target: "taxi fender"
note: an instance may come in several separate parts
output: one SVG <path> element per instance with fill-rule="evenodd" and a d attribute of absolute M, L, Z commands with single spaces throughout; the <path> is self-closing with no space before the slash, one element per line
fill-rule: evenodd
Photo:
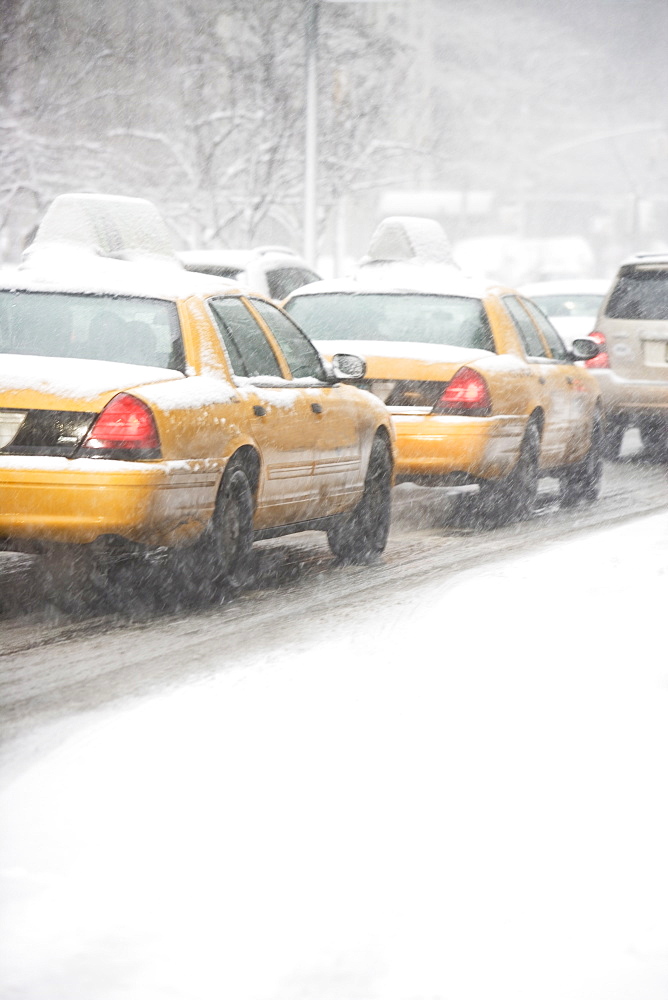
<path fill-rule="evenodd" d="M 393 423 L 389 417 L 384 405 L 378 400 L 378 412 L 374 413 L 367 410 L 360 422 L 360 428 L 362 460 L 362 469 L 365 476 L 368 465 L 373 442 L 379 434 L 383 435 L 387 441 L 391 451 L 393 474 L 392 480 L 394 484 L 395 469 L 397 458 L 396 431 Z"/>
<path fill-rule="evenodd" d="M 244 444 L 253 444 L 247 434 L 241 430 L 242 404 L 239 391 L 224 380 L 203 376 L 193 376 L 180 381 L 142 387 L 132 393 L 151 407 L 158 429 L 164 459 L 209 459 L 220 461 L 221 471 L 230 455 Z"/>

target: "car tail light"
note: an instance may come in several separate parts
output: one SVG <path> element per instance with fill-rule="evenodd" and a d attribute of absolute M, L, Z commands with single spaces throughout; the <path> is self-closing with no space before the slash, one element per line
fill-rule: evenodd
<path fill-rule="evenodd" d="M 114 397 L 100 413 L 83 443 L 82 448 L 90 451 L 103 452 L 107 455 L 111 452 L 121 452 L 120 457 L 159 457 L 160 442 L 154 418 L 148 406 L 134 396 L 124 393 L 120 393 Z"/>
<path fill-rule="evenodd" d="M 597 356 L 584 362 L 585 367 L 590 368 L 610 368 L 609 357 L 606 347 L 606 337 L 601 331 L 594 331 L 588 335 L 590 339 L 600 345 L 600 351 Z"/>
<path fill-rule="evenodd" d="M 477 372 L 464 366 L 455 375 L 446 387 L 434 408 L 434 412 L 453 415 L 486 416 L 491 412 L 491 401 L 488 387 L 484 378 Z"/>

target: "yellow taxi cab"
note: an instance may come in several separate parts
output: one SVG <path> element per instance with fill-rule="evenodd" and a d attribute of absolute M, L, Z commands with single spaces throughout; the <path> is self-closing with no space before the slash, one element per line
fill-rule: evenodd
<path fill-rule="evenodd" d="M 253 539 L 313 528 L 326 531 L 333 552 L 346 561 L 365 562 L 381 552 L 387 541 L 395 433 L 382 402 L 345 382 L 348 376 L 324 360 L 292 319 L 263 296 L 243 294 L 228 280 L 188 272 L 172 255 L 165 225 L 150 201 L 67 194 L 52 203 L 23 265 L 0 274 L 0 546 L 39 552 L 58 544 L 79 546 L 100 555 L 157 547 L 183 547 L 197 554 L 201 571 L 210 566 L 214 578 L 233 583 L 242 574 Z M 361 360 L 347 357 L 348 368 L 363 373 Z"/>
<path fill-rule="evenodd" d="M 532 303 L 509 288 L 480 286 L 454 266 L 441 226 L 430 220 L 397 217 L 383 221 L 374 235 L 368 255 L 350 278 L 314 283 L 292 293 L 283 306 L 325 355 L 335 359 L 339 351 L 350 350 L 366 359 L 366 376 L 359 384 L 383 400 L 391 412 L 397 435 L 397 481 L 431 485 L 478 485 L 482 501 L 497 513 L 525 514 L 534 503 L 540 475 L 559 478 L 562 498 L 567 504 L 597 497 L 602 471 L 602 425 L 600 392 L 594 377 L 576 362 L 595 357 L 599 347 L 584 337 L 567 349 L 545 315 Z"/>

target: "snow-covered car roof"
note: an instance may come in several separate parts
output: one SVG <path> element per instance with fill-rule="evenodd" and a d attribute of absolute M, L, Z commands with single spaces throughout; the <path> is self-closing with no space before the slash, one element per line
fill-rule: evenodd
<path fill-rule="evenodd" d="M 607 279 L 562 279 L 530 283 L 520 286 L 519 291 L 524 295 L 530 298 L 541 295 L 580 295 L 584 294 L 603 295 L 609 290 L 611 282 Z"/>
<path fill-rule="evenodd" d="M 176 299 L 196 295 L 206 295 L 238 288 L 238 284 L 232 280 L 188 271 L 177 261 L 152 259 L 131 261 L 100 258 L 93 253 L 72 245 L 53 245 L 33 253 L 28 261 L 15 267 L 8 267 L 0 271 L 0 288 L 7 290 L 52 291 L 91 294 L 114 294 L 150 298 Z"/>
<path fill-rule="evenodd" d="M 651 264 L 655 263 L 668 265 L 668 251 L 663 251 L 652 253 L 648 252 L 644 253 L 637 253 L 626 258 L 620 263 L 620 267 L 633 264 Z"/>
<path fill-rule="evenodd" d="M 339 279 L 327 279 L 304 286 L 288 297 L 328 293 L 377 293 L 400 294 L 411 293 L 452 295 L 475 298 L 481 298 L 489 291 L 489 287 L 467 276 L 455 266 L 433 264 L 396 263 L 363 264 L 350 276 Z"/>

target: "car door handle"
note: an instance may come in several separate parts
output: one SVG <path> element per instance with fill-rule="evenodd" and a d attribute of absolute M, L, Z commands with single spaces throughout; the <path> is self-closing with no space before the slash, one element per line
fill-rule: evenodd
<path fill-rule="evenodd" d="M 261 406 L 257 405 L 253 407 L 254 415 L 261 417 L 266 415 L 266 409 Z"/>
<path fill-rule="evenodd" d="M 318 414 L 323 412 L 323 408 L 321 404 L 317 403 L 311 403 L 311 408 L 314 413 Z"/>

